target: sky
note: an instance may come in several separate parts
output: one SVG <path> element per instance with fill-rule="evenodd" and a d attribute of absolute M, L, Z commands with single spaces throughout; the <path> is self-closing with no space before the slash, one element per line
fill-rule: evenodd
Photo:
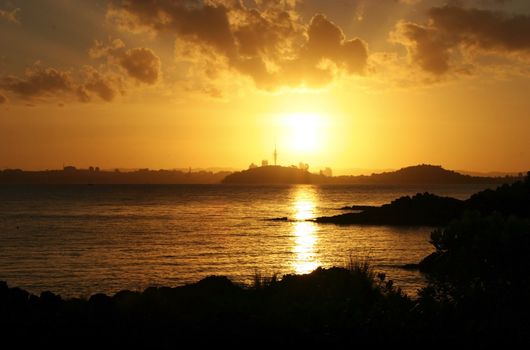
<path fill-rule="evenodd" d="M 267 158 L 271 164 L 276 146 L 280 165 L 308 163 L 313 172 L 328 166 L 340 174 L 352 169 L 394 169 L 424 162 L 458 170 L 519 172 L 530 169 L 530 1 L 524 0 L 276 0 L 0 0 L 0 168 L 56 169 L 66 165 L 104 168 L 219 168 L 242 169 Z"/>

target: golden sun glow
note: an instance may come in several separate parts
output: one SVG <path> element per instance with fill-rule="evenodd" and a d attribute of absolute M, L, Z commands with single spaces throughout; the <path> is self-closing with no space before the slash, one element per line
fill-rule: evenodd
<path fill-rule="evenodd" d="M 301 154 L 305 154 L 315 152 L 322 143 L 323 129 L 324 125 L 322 117 L 316 114 L 306 113 L 292 113 L 282 117 L 284 126 L 284 136 L 286 143 L 291 151 Z"/>

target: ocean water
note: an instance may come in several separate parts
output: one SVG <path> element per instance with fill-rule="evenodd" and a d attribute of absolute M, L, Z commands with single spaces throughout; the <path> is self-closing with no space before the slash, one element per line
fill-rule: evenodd
<path fill-rule="evenodd" d="M 0 187 L 0 279 L 34 293 L 49 290 L 67 297 L 85 297 L 95 293 L 114 293 L 122 289 L 141 290 L 150 286 L 175 286 L 193 282 L 210 275 L 224 275 L 239 283 L 251 283 L 256 273 L 267 276 L 309 272 L 318 267 L 345 266 L 350 259 L 368 259 L 376 271 L 383 272 L 407 293 L 412 294 L 426 282 L 419 272 L 402 269 L 402 265 L 419 261 L 434 250 L 428 242 L 431 227 L 347 226 L 326 225 L 305 221 L 319 216 L 339 214 L 338 208 L 348 205 L 381 205 L 398 197 L 427 191 L 463 199 L 480 190 L 495 185 L 409 186 L 378 186 L 356 185 L 324 186 L 301 185 L 285 186 L 171 185 L 18 185 Z M 291 221 L 269 221 L 278 217 L 289 217 Z"/>

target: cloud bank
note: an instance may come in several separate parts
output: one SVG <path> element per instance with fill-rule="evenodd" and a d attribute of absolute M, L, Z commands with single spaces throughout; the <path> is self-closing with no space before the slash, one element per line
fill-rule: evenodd
<path fill-rule="evenodd" d="M 96 41 L 94 45 L 90 50 L 89 53 L 92 58 L 107 58 L 108 64 L 117 66 L 125 71 L 126 74 L 137 82 L 149 85 L 155 84 L 158 81 L 161 74 L 161 60 L 150 48 L 140 47 L 130 49 L 126 49 L 125 44 L 119 39 L 115 39 L 108 45 L 103 44 L 102 42 Z"/>
<path fill-rule="evenodd" d="M 0 89 L 13 94 L 19 98 L 24 100 L 43 101 L 59 99 L 68 101 L 77 100 L 83 102 L 90 102 L 96 95 L 105 101 L 110 102 L 118 95 L 118 88 L 119 82 L 114 78 L 105 76 L 98 72 L 95 68 L 88 66 L 82 67 L 81 72 L 82 78 L 76 80 L 70 71 L 62 70 L 50 67 L 44 68 L 38 64 L 27 69 L 21 77 L 12 75 L 5 76 L 0 82 Z"/>
<path fill-rule="evenodd" d="M 308 24 L 303 24 L 296 13 L 294 1 L 258 1 L 254 7 L 247 7 L 242 2 L 214 0 L 206 1 L 134 0 L 113 1 L 107 16 L 121 27 L 133 32 L 148 31 L 156 35 L 169 34 L 175 37 L 179 59 L 202 63 L 210 71 L 209 76 L 214 77 L 222 70 L 229 70 L 250 78 L 259 89 L 274 90 L 283 86 L 301 86 L 318 87 L 329 83 L 340 74 L 363 74 L 366 68 L 368 55 L 367 43 L 357 38 L 347 39 L 342 29 L 322 14 L 316 14 Z"/>
<path fill-rule="evenodd" d="M 155 85 L 159 79 L 161 66 L 160 59 L 151 49 L 143 47 L 127 49 L 121 40 L 117 39 L 106 46 L 96 41 L 94 45 L 89 52 L 89 56 L 94 59 L 103 58 L 105 62 L 97 69 L 90 65 L 84 65 L 73 72 L 52 67 L 43 67 L 39 62 L 28 68 L 22 75 L 7 75 L 0 79 L 0 90 L 14 95 L 18 98 L 28 101 L 43 101 L 53 100 L 90 102 L 98 99 L 107 102 L 111 102 L 118 96 L 125 94 L 128 80 L 147 85 Z"/>
<path fill-rule="evenodd" d="M 517 56 L 529 58 L 530 54 L 530 16 L 521 14 L 517 15 L 511 15 L 501 12 L 447 5 L 442 7 L 434 7 L 429 10 L 427 24 L 422 24 L 400 21 L 392 35 L 394 41 L 402 44 L 407 48 L 411 61 L 417 64 L 424 70 L 435 75 L 442 75 L 450 71 L 458 53 L 474 57 L 485 54 L 511 57 Z"/>
<path fill-rule="evenodd" d="M 43 68 L 37 65 L 34 67 L 27 69 L 23 77 L 18 77 L 13 75 L 9 75 L 3 78 L 0 84 L 0 87 L 5 90 L 13 93 L 23 98 L 29 99 L 35 97 L 40 97 L 55 94 L 66 94 L 74 90 L 74 84 L 70 72 L 66 71 L 62 71 L 52 68 Z"/>
<path fill-rule="evenodd" d="M 373 83 L 383 88 L 390 86 L 409 87 L 458 77 L 462 72 L 484 76 L 490 72 L 529 74 L 530 45 L 530 6 L 519 0 L 504 1 L 492 0 L 449 1 L 439 0 L 382 0 L 377 2 L 366 0 L 336 1 L 294 0 L 108 0 L 108 7 L 101 9 L 100 15 L 119 28 L 128 32 L 125 37 L 138 45 L 127 46 L 119 39 L 88 42 L 83 48 L 86 60 L 72 60 L 71 64 L 35 64 L 22 72 L 18 59 L 7 49 L 0 57 L 3 74 L 0 78 L 0 92 L 5 100 L 55 101 L 110 102 L 133 90 L 150 89 L 162 96 L 175 96 L 180 93 L 198 92 L 217 97 L 254 88 L 264 91 L 276 91 L 286 88 L 321 88 L 359 75 L 365 78 L 354 80 L 368 86 Z M 30 32 L 32 23 L 19 23 L 16 10 L 0 10 L 1 19 L 21 24 L 15 26 L 3 24 L 11 33 Z M 13 45 L 12 53 L 28 49 Z M 157 48 L 159 54 L 149 47 L 149 41 Z M 105 38 L 106 32 L 93 39 Z M 520 11 L 509 13 L 498 9 Z M 37 52 L 34 61 L 41 59 Z M 67 45 L 65 52 L 73 49 Z"/>

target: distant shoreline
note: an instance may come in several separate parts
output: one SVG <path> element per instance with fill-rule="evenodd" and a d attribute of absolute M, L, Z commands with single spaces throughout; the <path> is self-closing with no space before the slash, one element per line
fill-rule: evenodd
<path fill-rule="evenodd" d="M 396 171 L 368 175 L 334 176 L 310 173 L 307 168 L 302 169 L 297 167 L 271 166 L 254 167 L 243 171 L 235 172 L 224 171 L 218 172 L 203 171 L 159 170 L 141 169 L 134 171 L 123 172 L 118 170 L 112 171 L 105 171 L 98 168 L 80 169 L 68 166 L 61 170 L 27 171 L 19 169 L 7 169 L 0 171 L 0 184 L 67 184 L 94 185 L 113 184 L 117 185 L 136 184 L 142 185 L 153 184 L 193 184 L 268 185 L 312 184 L 323 185 L 420 185 L 429 184 L 434 185 L 483 184 L 496 184 L 511 183 L 519 180 L 521 176 L 487 177 L 467 175 L 445 169 L 440 166 L 422 164 L 403 168 Z"/>

